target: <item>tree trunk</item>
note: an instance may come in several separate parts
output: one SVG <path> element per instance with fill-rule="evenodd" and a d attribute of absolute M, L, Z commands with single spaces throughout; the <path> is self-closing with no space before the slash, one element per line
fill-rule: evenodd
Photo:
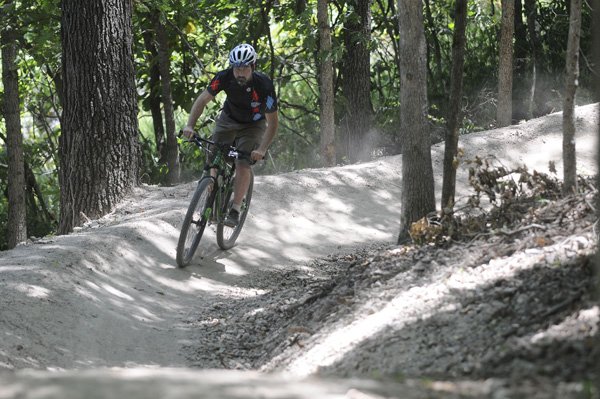
<path fill-rule="evenodd" d="M 529 38 L 531 62 L 531 82 L 529 90 L 529 96 L 527 110 L 527 115 L 528 119 L 541 114 L 541 110 L 545 107 L 543 104 L 544 100 L 540 94 L 540 90 L 538 90 L 538 75 L 540 71 L 540 46 L 537 34 L 536 25 L 537 13 L 536 0 L 525 0 L 525 10 L 527 17 L 527 29 L 529 34 Z"/>
<path fill-rule="evenodd" d="M 160 21 L 157 14 L 155 17 L 155 29 L 158 46 L 158 61 L 162 92 L 163 107 L 164 111 L 166 130 L 166 143 L 165 150 L 168 169 L 166 183 L 170 185 L 177 183 L 180 178 L 180 174 L 179 155 L 175 130 L 175 126 L 174 109 L 172 97 L 170 70 L 170 50 L 165 26 Z"/>
<path fill-rule="evenodd" d="M 400 52 L 401 56 L 400 69 L 401 131 L 403 135 L 401 211 L 400 228 L 398 242 L 402 243 L 409 237 L 408 232 L 411 224 L 435 210 L 434 185 L 427 114 L 428 110 L 427 93 L 427 60 L 421 0 L 398 0 L 398 10 L 400 33 Z"/>
<path fill-rule="evenodd" d="M 523 0 L 514 0 L 514 51 L 515 71 L 520 71 L 521 70 L 520 66 L 526 63 L 526 59 L 529 51 L 529 47 L 527 37 L 527 27 L 523 20 Z"/>
<path fill-rule="evenodd" d="M 512 95 L 513 100 L 512 107 L 512 116 L 514 120 L 528 119 L 527 106 L 529 92 L 527 83 L 530 78 L 528 69 L 530 48 L 527 38 L 527 26 L 523 21 L 523 4 L 522 0 L 515 0 L 514 23 L 514 74 L 513 85 L 514 89 Z"/>
<path fill-rule="evenodd" d="M 32 204 L 31 210 L 33 211 L 36 218 L 43 220 L 46 225 L 54 224 L 56 221 L 55 215 L 50 212 L 44 198 L 43 193 L 31 168 L 27 163 L 24 164 L 27 190 L 31 192 Z M 36 197 L 38 201 L 34 201 Z"/>
<path fill-rule="evenodd" d="M 595 85 L 593 98 L 595 102 L 600 102 L 600 0 L 595 0 L 592 2 L 593 18 L 592 27 L 593 43 L 592 47 L 593 67 L 593 74 L 596 78 L 594 82 Z"/>
<path fill-rule="evenodd" d="M 10 22 L 1 31 L 2 79 L 4 89 L 3 108 L 6 130 L 6 143 L 8 159 L 8 248 L 14 248 L 18 243 L 26 241 L 27 237 L 25 188 L 24 157 L 23 152 L 23 139 L 21 131 L 18 71 L 16 63 L 17 49 L 17 35 L 14 29 L 14 23 Z"/>
<path fill-rule="evenodd" d="M 329 25 L 328 0 L 318 0 L 317 11 L 320 51 L 319 58 L 320 96 L 320 153 L 324 166 L 334 166 L 336 162 L 335 138 L 334 102 L 333 81 L 332 46 L 331 33 Z"/>
<path fill-rule="evenodd" d="M 152 117 L 155 140 L 157 153 L 160 154 L 160 162 L 164 163 L 166 158 L 165 149 L 165 133 L 161 109 L 161 96 L 160 73 L 158 65 L 158 53 L 154 41 L 154 34 L 152 29 L 146 29 L 143 33 L 144 44 L 148 54 L 146 58 L 149 70 L 149 90 L 148 95 L 149 105 Z"/>
<path fill-rule="evenodd" d="M 594 0 L 592 4 L 593 14 L 593 28 L 594 35 L 593 39 L 594 57 L 596 68 L 596 74 L 595 85 L 597 98 L 600 98 L 600 70 L 600 0 Z M 598 248 L 595 259 L 595 277 L 596 285 L 595 298 L 597 304 L 600 300 L 600 248 Z M 596 392 L 600 392 L 600 366 L 599 362 L 596 362 L 595 379 L 595 386 Z M 600 196 L 596 195 L 596 208 L 597 218 L 600 218 Z M 597 165 L 600 165 L 600 146 L 596 144 L 597 152 Z M 596 334 L 596 348 L 600 348 L 600 334 Z M 596 187 L 600 187 L 600 174 L 597 173 Z M 598 118 L 598 132 L 597 139 L 600 139 L 600 118 Z M 596 228 L 596 237 L 597 243 L 600 238 L 600 231 Z M 598 111 L 600 114 L 600 105 Z"/>
<path fill-rule="evenodd" d="M 270 13 L 273 6 L 273 0 L 268 0 L 264 6 L 261 0 L 260 5 L 260 9 L 262 20 L 262 25 L 264 33 L 267 37 L 267 41 L 269 45 L 270 55 L 270 71 L 269 76 L 271 80 L 275 80 L 275 68 L 276 64 L 275 49 L 272 36 L 271 30 L 270 17 Z"/>
<path fill-rule="evenodd" d="M 436 67 L 431 69 L 432 73 L 430 75 L 433 81 L 432 85 L 437 85 L 437 89 L 436 92 L 444 92 L 445 88 L 443 76 L 443 65 L 441 47 L 438 37 L 438 32 L 435 30 L 439 27 L 435 23 L 431 10 L 430 0 L 424 0 L 425 12 L 430 31 L 433 48 L 433 55 L 435 66 Z M 433 73 L 434 69 L 436 73 Z"/>
<path fill-rule="evenodd" d="M 467 0 L 456 0 L 455 11 L 455 24 L 452 48 L 452 70 L 448 120 L 448 124 L 445 142 L 444 164 L 442 198 L 441 208 L 443 213 L 451 213 L 454 207 L 455 201 L 456 169 L 458 165 L 457 153 L 458 149 L 459 131 L 462 121 L 461 103 L 462 93 L 464 63 L 465 41 L 465 35 L 467 20 Z"/>
<path fill-rule="evenodd" d="M 500 127 L 512 124 L 512 90 L 513 68 L 513 50 L 514 22 L 514 0 L 502 0 L 502 11 L 500 40 L 499 57 L 498 95 L 497 118 L 497 125 Z"/>
<path fill-rule="evenodd" d="M 370 152 L 370 148 L 365 138 L 371 127 L 372 119 L 372 107 L 370 99 L 370 56 L 369 45 L 371 34 L 371 13 L 370 8 L 371 0 L 349 0 L 348 5 L 351 9 L 351 15 L 347 16 L 344 33 L 344 42 L 345 48 L 343 66 L 343 91 L 347 104 L 345 117 L 347 130 L 348 155 L 351 162 L 368 159 Z"/>
<path fill-rule="evenodd" d="M 579 71 L 579 50 L 581 23 L 581 0 L 571 0 L 569 31 L 566 60 L 565 87 L 565 92 L 563 106 L 563 146 L 564 180 L 563 190 L 564 194 L 571 194 L 577 189 L 576 166 L 575 132 L 574 115 L 574 108 L 575 96 L 578 83 Z"/>
<path fill-rule="evenodd" d="M 138 123 L 135 78 L 132 50 L 131 2 L 126 0 L 108 0 L 82 3 L 74 0 L 62 0 L 62 58 L 64 85 L 64 100 L 62 133 L 59 144 L 61 156 L 59 177 L 61 190 L 59 234 L 65 234 L 89 218 L 98 218 L 109 212 L 131 189 L 137 182 L 139 163 Z"/>

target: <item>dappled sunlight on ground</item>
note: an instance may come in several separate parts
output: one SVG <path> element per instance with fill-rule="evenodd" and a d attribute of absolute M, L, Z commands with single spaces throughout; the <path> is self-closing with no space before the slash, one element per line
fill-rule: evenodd
<path fill-rule="evenodd" d="M 441 318 L 443 314 L 448 314 L 451 319 L 458 317 L 454 314 L 462 309 L 461 300 L 474 295 L 480 287 L 492 286 L 497 282 L 514 279 L 520 274 L 548 261 L 547 256 L 552 256 L 551 261 L 561 263 L 568 261 L 569 257 L 555 255 L 564 253 L 565 248 L 570 248 L 572 243 L 568 240 L 537 250 L 536 255 L 524 252 L 519 252 L 507 257 L 497 258 L 475 268 L 459 269 L 450 274 L 444 272 L 415 281 L 411 288 L 389 299 L 381 309 L 374 311 L 371 302 L 359 307 L 331 327 L 327 327 L 319 333 L 319 337 L 310 348 L 298 354 L 285 368 L 285 372 L 296 377 L 309 376 L 342 360 L 350 353 L 385 331 L 386 336 L 402 336 L 401 331 L 415 323 L 423 323 L 430 319 Z M 573 331 L 559 323 L 526 339 L 533 341 L 559 334 L 572 335 Z M 585 318 L 591 326 L 600 322 L 598 307 L 581 312 L 579 318 Z M 364 292 L 360 294 L 369 296 Z"/>
<path fill-rule="evenodd" d="M 49 237 L 0 254 L 0 369 L 40 368 L 53 369 L 116 366 L 190 366 L 183 349 L 190 346 L 195 321 L 207 328 L 221 326 L 225 331 L 214 340 L 218 346 L 225 340 L 240 342 L 244 335 L 228 336 L 229 320 L 220 316 L 224 309 L 256 301 L 253 313 L 265 312 L 264 300 L 279 287 L 281 277 L 298 273 L 306 284 L 325 278 L 314 259 L 347 253 L 374 244 L 392 244 L 397 238 L 400 217 L 401 155 L 365 163 L 324 169 L 311 169 L 274 176 L 256 176 L 250 212 L 234 249 L 223 251 L 216 245 L 215 226 L 208 226 L 196 255 L 189 266 L 182 270 L 176 266 L 175 253 L 182 221 L 196 182 L 173 187 L 140 186 L 107 216 L 90 222 L 69 236 Z M 450 275 L 421 274 L 417 282 L 375 310 L 362 307 L 318 331 L 324 339 L 301 352 L 288 370 L 302 376 L 346 360 L 359 348 L 382 335 L 400 333 L 418 323 L 450 319 L 461 305 L 457 292 L 465 298 L 485 286 L 535 268 L 535 257 L 522 258 L 516 253 L 503 261 L 511 261 L 511 267 L 497 268 L 493 260 L 479 268 L 487 270 L 483 275 L 455 271 Z M 526 163 L 531 170 L 547 171 L 549 160 L 555 161 L 560 174 L 560 132 L 549 131 L 545 123 L 557 123 L 553 115 L 548 122 L 542 120 L 463 138 L 466 159 L 494 155 L 501 163 Z M 526 337 L 537 342 L 560 334 L 573 320 L 565 320 Z M 588 158 L 597 140 L 596 135 L 578 141 L 584 172 L 594 169 Z M 210 352 L 202 354 L 220 367 L 242 367 L 231 354 Z M 437 145 L 432 150 L 438 199 L 441 191 L 441 161 L 444 147 Z M 281 314 L 294 311 L 293 302 L 306 297 L 306 301 L 314 300 L 312 292 L 302 292 L 299 298 L 271 304 Z M 457 196 L 463 198 L 471 193 L 466 181 L 467 169 L 463 163 L 458 172 Z M 576 316 L 589 322 L 598 318 L 598 309 L 589 309 Z M 579 125 L 598 122 L 578 120 Z M 242 318 L 250 321 L 252 312 Z"/>
<path fill-rule="evenodd" d="M 354 245 L 393 239 L 396 216 L 389 218 L 390 213 L 398 213 L 397 207 L 386 187 L 398 178 L 396 167 L 388 162 L 375 162 L 368 164 L 345 167 L 335 171 L 320 170 L 308 171 L 303 178 L 294 173 L 257 178 L 251 210 L 236 247 L 229 251 L 222 251 L 216 245 L 214 226 L 209 226 L 196 256 L 188 268 L 179 270 L 175 265 L 175 251 L 181 222 L 195 183 L 165 190 L 137 190 L 141 201 L 128 199 L 112 213 L 72 235 L 48 238 L 35 245 L 13 250 L 11 259 L 3 259 L 0 265 L 0 274 L 19 273 L 20 293 L 32 300 L 47 300 L 48 304 L 42 307 L 29 305 L 40 311 L 11 315 L 17 330 L 41 320 L 48 324 L 47 331 L 36 338 L 29 335 L 7 341 L 7 345 L 22 345 L 32 351 L 34 345 L 61 346 L 66 328 L 74 341 L 70 350 L 46 353 L 40 361 L 47 367 L 94 367 L 137 359 L 140 364 L 160 363 L 176 365 L 184 362 L 179 341 L 185 337 L 187 326 L 180 322 L 193 313 L 194 303 L 209 301 L 208 297 L 239 299 L 263 294 L 266 290 L 252 286 L 252 276 L 269 269 L 278 270 L 285 265 L 304 261 Z M 20 266 L 19 259 L 30 259 L 36 268 Z M 11 361 L 20 367 L 27 364 L 25 358 L 13 357 Z M 364 195 L 360 201 L 348 200 L 358 191 Z M 144 347 L 157 347 L 156 353 L 142 353 Z M 33 277 L 29 282 L 23 271 Z M 308 196 L 315 200 L 307 205 Z M 166 345 L 164 334 L 170 337 Z"/>
<path fill-rule="evenodd" d="M 50 374 L 37 371 L 23 371 L 11 376 L 0 375 L 0 383 L 2 387 L 0 398 L 80 398 L 85 394 L 106 398 L 128 398 L 133 399 L 162 398 L 195 399 L 200 398 L 225 399 L 268 398 L 306 399 L 337 399 L 341 398 L 356 399 L 382 397 L 390 397 L 403 390 L 405 399 L 417 399 L 420 391 L 430 390 L 424 387 L 406 386 L 390 383 L 385 386 L 378 382 L 357 380 L 293 380 L 277 374 L 267 375 L 251 371 L 195 370 L 176 368 L 159 368 L 132 364 L 125 368 L 108 368 L 78 372 L 66 371 Z"/>
<path fill-rule="evenodd" d="M 34 285 L 24 284 L 16 284 L 13 288 L 18 291 L 21 292 L 30 297 L 39 298 L 47 298 L 51 291 L 46 288 Z M 10 290 L 10 283 L 8 287 Z"/>
<path fill-rule="evenodd" d="M 14 298 L 19 292 L 23 295 L 19 307 L 4 305 L 12 310 L 10 315 L 2 311 L 4 322 L 10 322 L 13 330 L 21 330 L 41 322 L 47 325 L 43 334 L 4 335 L 4 345 L 25 348 L 24 354 L 37 347 L 60 347 L 57 343 L 72 337 L 71 349 L 67 351 L 45 351 L 38 366 L 24 357 L 12 355 L 7 367 L 40 367 L 95 367 L 110 364 L 117 364 L 138 358 L 143 363 L 182 365 L 185 359 L 175 360 L 181 355 L 179 337 L 184 338 L 186 327 L 180 322 L 196 299 L 209 295 L 230 295 L 237 297 L 256 294 L 256 289 L 245 295 L 242 289 L 231 290 L 229 283 L 204 277 L 201 273 L 178 269 L 172 265 L 164 266 L 172 260 L 160 250 L 174 245 L 175 240 L 148 221 L 139 226 L 122 226 L 99 229 L 95 235 L 87 233 L 53 238 L 53 250 L 39 260 L 35 267 L 12 266 L 4 261 L 0 271 L 7 281 L 27 281 L 26 283 L 4 284 L 1 290 Z M 45 250 L 42 244 L 31 248 L 19 248 L 14 251 Z M 162 330 L 170 336 L 170 344 L 165 346 L 164 338 L 157 332 Z M 147 346 L 156 347 L 155 351 L 144 353 Z M 47 301 L 43 307 L 30 301 Z M 151 232 L 148 239 L 141 239 L 147 231 Z M 19 278 L 9 277 L 18 272 Z"/>
<path fill-rule="evenodd" d="M 266 176 L 256 183 L 253 203 L 245 229 L 256 231 L 259 236 L 263 234 L 268 238 L 263 251 L 278 259 L 264 259 L 265 262 L 282 262 L 305 261 L 312 258 L 315 254 L 324 255 L 355 245 L 361 245 L 370 242 L 393 242 L 399 220 L 399 203 L 393 198 L 399 198 L 399 190 L 395 185 L 400 179 L 398 166 L 391 162 L 374 161 L 369 163 L 344 167 L 333 170 L 321 169 L 304 171 L 302 175 L 293 173 L 277 176 Z M 263 248 L 260 240 L 254 240 L 250 245 L 254 247 Z M 254 206 L 261 207 L 257 217 L 252 214 Z M 240 238 L 240 245 L 244 245 L 244 234 Z M 271 248 L 277 248 L 276 254 Z"/>

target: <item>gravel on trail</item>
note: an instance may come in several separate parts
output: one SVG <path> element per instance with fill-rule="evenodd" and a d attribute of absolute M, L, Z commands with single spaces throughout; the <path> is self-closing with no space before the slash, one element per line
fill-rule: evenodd
<path fill-rule="evenodd" d="M 189 321 L 197 335 L 187 352 L 192 363 L 218 368 L 273 371 L 281 371 L 296 376 L 320 375 L 352 377 L 435 378 L 549 378 L 565 381 L 592 380 L 599 355 L 597 345 L 600 310 L 593 298 L 593 255 L 597 247 L 593 230 L 596 219 L 593 207 L 595 192 L 587 192 L 533 208 L 523 208 L 523 219 L 510 227 L 480 235 L 472 240 L 441 245 L 409 246 L 376 246 L 344 255 L 334 255 L 314 261 L 307 269 L 276 273 L 279 284 L 254 297 L 214 303 L 200 309 Z"/>
<path fill-rule="evenodd" d="M 178 234 L 195 182 L 172 187 L 140 186 L 105 217 L 88 222 L 71 235 L 40 238 L 0 255 L 0 399 L 79 398 L 188 398 L 235 399 L 244 397 L 377 399 L 382 398 L 590 398 L 598 394 L 598 374 L 600 309 L 593 296 L 593 260 L 597 248 L 596 187 L 590 176 L 597 174 L 598 104 L 577 107 L 577 163 L 582 176 L 579 193 L 565 197 L 560 195 L 562 119 L 559 113 L 500 129 L 461 136 L 465 161 L 492 156 L 494 167 L 526 166 L 498 179 L 505 191 L 498 191 L 495 205 L 486 200 L 492 192 L 481 182 L 495 173 L 479 164 L 479 201 L 473 201 L 474 187 L 469 185 L 471 165 L 462 162 L 457 174 L 457 190 L 462 216 L 440 230 L 434 217 L 425 226 L 415 244 L 395 246 L 399 216 L 401 156 L 383 157 L 367 163 L 257 177 L 251 211 L 235 248 L 220 252 L 209 229 L 201 252 L 189 267 L 179 270 L 174 261 Z M 434 176 L 441 176 L 442 145 L 432 146 Z M 539 175 L 551 168 L 557 175 Z"/>

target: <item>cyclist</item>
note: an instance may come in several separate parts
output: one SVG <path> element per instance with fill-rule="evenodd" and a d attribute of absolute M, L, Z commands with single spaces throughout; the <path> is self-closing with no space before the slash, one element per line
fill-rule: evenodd
<path fill-rule="evenodd" d="M 232 49 L 229 55 L 229 68 L 219 72 L 215 75 L 208 86 L 196 99 L 191 109 L 187 124 L 183 130 L 184 135 L 189 138 L 193 135 L 194 126 L 207 105 L 220 92 L 224 90 L 227 96 L 222 109 L 216 121 L 213 133 L 213 141 L 222 144 L 231 144 L 237 139 L 237 149 L 251 154 L 252 161 L 263 159 L 277 132 L 278 126 L 277 98 L 272 80 L 264 74 L 255 70 L 257 57 L 255 49 L 250 44 L 241 44 Z M 251 173 L 250 160 L 236 160 L 236 177 L 235 175 L 233 206 L 223 224 L 233 228 L 238 224 L 240 208 L 245 194 L 249 186 Z"/>

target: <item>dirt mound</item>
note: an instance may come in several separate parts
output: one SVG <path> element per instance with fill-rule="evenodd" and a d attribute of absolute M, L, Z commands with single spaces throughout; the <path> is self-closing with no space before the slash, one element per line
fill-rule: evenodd
<path fill-rule="evenodd" d="M 400 215 L 401 157 L 396 155 L 361 164 L 257 177 L 251 212 L 235 249 L 220 252 L 209 231 L 202 251 L 189 268 L 177 269 L 174 259 L 180 225 L 195 183 L 169 188 L 142 186 L 106 217 L 90 222 L 70 236 L 46 237 L 0 254 L 0 369 L 8 371 L 29 368 L 43 370 L 84 369 L 113 378 L 101 367 L 122 367 L 132 370 L 177 367 L 275 370 L 292 376 L 324 375 L 373 377 L 502 378 L 477 389 L 481 398 L 493 394 L 496 388 L 518 390 L 511 378 L 525 375 L 551 379 L 544 392 L 551 396 L 571 397 L 583 389 L 580 381 L 573 386 L 556 382 L 586 379 L 593 359 L 591 351 L 600 313 L 590 298 L 590 256 L 595 250 L 591 190 L 575 198 L 538 208 L 502 231 L 484 231 L 470 240 L 442 247 L 394 247 Z M 522 124 L 460 138 L 467 159 L 491 154 L 504 166 L 524 165 L 545 173 L 551 160 L 561 176 L 561 115 L 555 114 Z M 577 108 L 578 171 L 585 175 L 596 174 L 597 104 Z M 14 396 L 27 380 L 46 381 L 53 378 L 21 372 L 0 380 L 12 384 Z M 458 194 L 464 204 L 471 194 L 467 168 L 458 169 Z M 441 176 L 442 146 L 432 147 L 435 176 Z M 468 392 L 468 386 L 456 383 L 440 386 L 440 392 Z M 537 392 L 535 382 L 525 384 L 525 392 Z M 63 374 L 67 382 L 71 375 L 89 382 L 85 374 Z M 436 193 L 441 192 L 441 181 L 436 180 Z M 173 381 L 165 369 L 165 384 Z"/>

